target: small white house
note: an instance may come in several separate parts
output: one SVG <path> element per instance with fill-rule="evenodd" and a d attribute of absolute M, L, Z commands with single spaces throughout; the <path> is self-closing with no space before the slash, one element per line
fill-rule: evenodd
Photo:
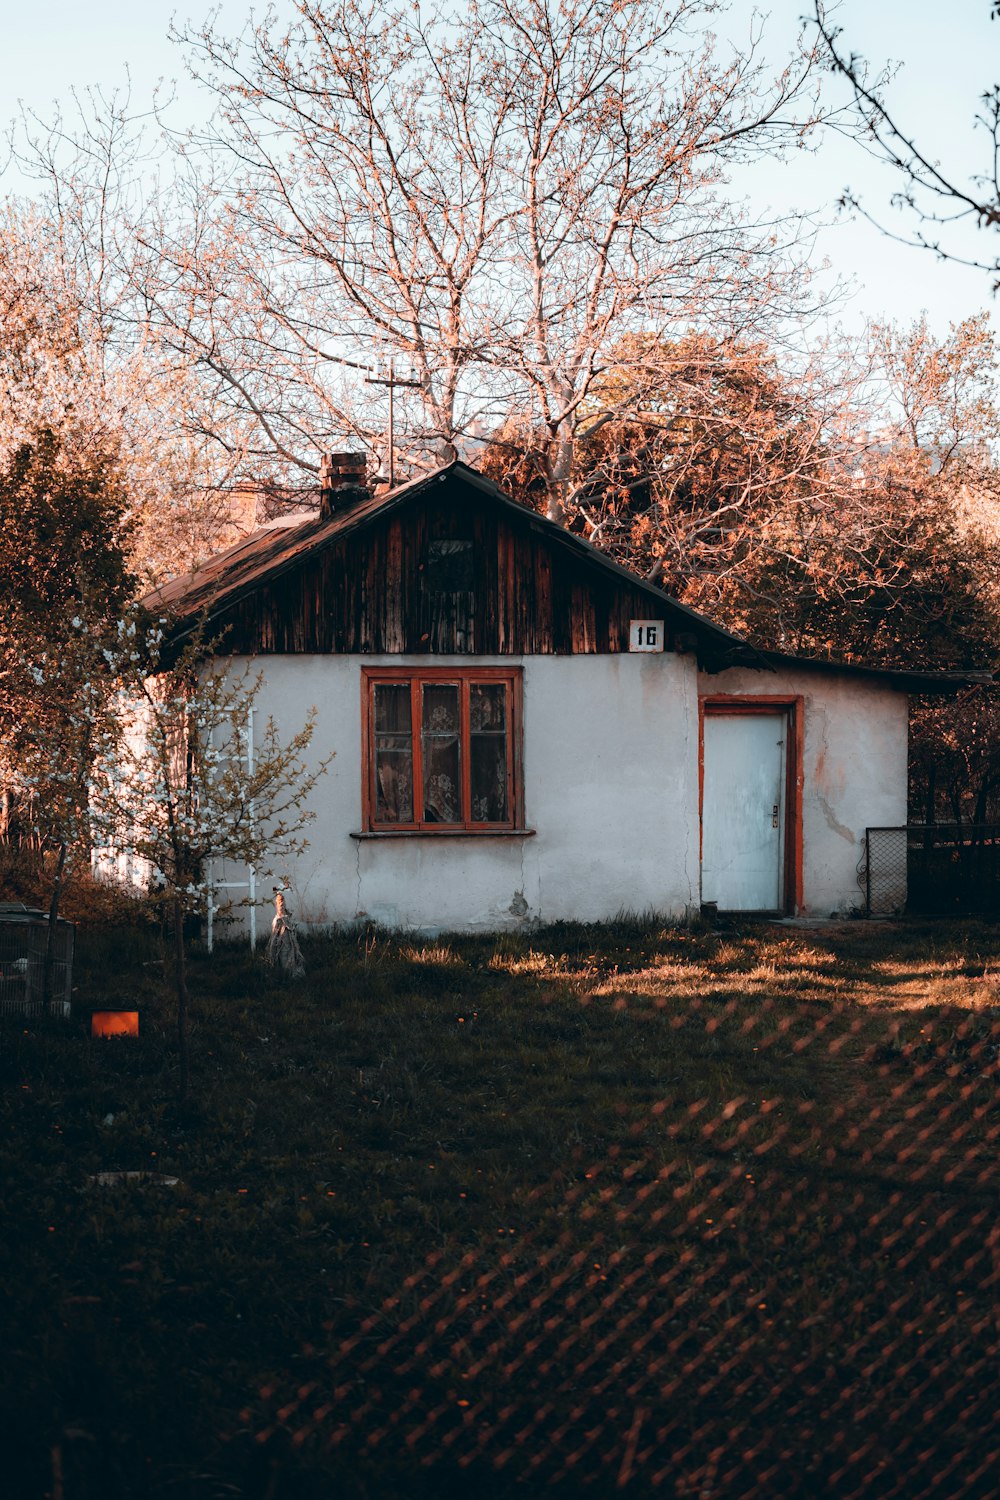
<path fill-rule="evenodd" d="M 866 826 L 901 826 L 907 818 L 907 689 L 925 691 L 941 678 L 826 663 L 757 651 L 510 497 L 462 462 L 374 497 L 349 460 L 324 492 L 321 513 L 270 525 L 146 601 L 171 612 L 178 640 L 206 617 L 238 661 L 252 656 L 265 681 L 260 706 L 290 735 L 316 707 L 315 753 L 336 755 L 314 794 L 310 846 L 289 869 L 297 920 L 308 925 L 364 920 L 413 929 L 493 929 L 540 921 L 609 919 L 624 910 L 683 918 L 710 902 L 721 910 L 824 915 L 850 912 L 863 900 L 858 877 Z"/>

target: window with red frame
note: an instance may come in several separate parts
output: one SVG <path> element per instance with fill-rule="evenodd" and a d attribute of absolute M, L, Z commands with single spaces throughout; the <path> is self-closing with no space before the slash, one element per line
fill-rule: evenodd
<path fill-rule="evenodd" d="M 407 669 L 370 669 L 363 670 L 365 729 L 365 826 L 368 831 L 481 832 L 512 830 L 523 824 L 523 798 L 520 771 L 521 672 L 519 668 Z"/>

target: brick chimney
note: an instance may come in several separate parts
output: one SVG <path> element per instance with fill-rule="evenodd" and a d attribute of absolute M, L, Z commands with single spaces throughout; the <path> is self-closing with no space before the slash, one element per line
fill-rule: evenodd
<path fill-rule="evenodd" d="M 368 496 L 370 492 L 367 483 L 367 457 L 366 453 L 344 452 L 333 452 L 322 456 L 320 470 L 320 517 L 327 520 L 335 513 Z"/>

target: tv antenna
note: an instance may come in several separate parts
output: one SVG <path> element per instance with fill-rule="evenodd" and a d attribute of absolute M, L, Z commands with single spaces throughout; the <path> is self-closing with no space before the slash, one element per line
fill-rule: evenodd
<path fill-rule="evenodd" d="M 366 384 L 387 386 L 389 395 L 388 418 L 388 481 L 390 490 L 395 486 L 394 437 L 394 392 L 396 388 L 411 389 L 423 389 L 424 381 L 416 377 L 416 369 L 411 365 L 409 378 L 395 375 L 394 359 L 390 358 L 388 365 L 388 372 L 384 374 L 384 367 L 380 364 L 366 376 Z"/>

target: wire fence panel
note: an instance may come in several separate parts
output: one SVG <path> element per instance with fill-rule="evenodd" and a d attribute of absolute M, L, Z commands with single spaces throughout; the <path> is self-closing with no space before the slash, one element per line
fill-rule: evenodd
<path fill-rule="evenodd" d="M 864 871 L 867 916 L 895 915 L 907 911 L 913 914 L 963 914 L 1000 915 L 1000 825 L 947 825 L 939 824 L 867 829 Z"/>
<path fill-rule="evenodd" d="M 770 1002 L 690 1003 L 670 1019 L 679 1045 L 710 1060 L 720 1093 L 691 1097 L 679 1083 L 604 1150 L 579 1149 L 516 1204 L 499 1205 L 491 1241 L 446 1237 L 398 1265 L 390 1296 L 348 1298 L 334 1309 L 286 1380 L 258 1392 L 243 1415 L 253 1450 L 272 1454 L 274 1493 L 286 1494 L 277 1476 L 339 1461 L 363 1494 L 384 1492 L 410 1472 L 412 1495 L 657 1494 L 703 1500 L 785 1496 L 946 1497 L 1000 1494 L 1000 1219 L 996 1213 L 1000 1122 L 1000 977 L 970 977 L 976 1008 L 875 1019 L 838 1000 L 783 1012 Z M 753 1069 L 779 1058 L 791 1086 L 774 1095 L 753 1089 Z M 739 1057 L 742 1093 L 723 1089 Z M 383 1481 L 364 1489 L 365 1465 Z"/>
<path fill-rule="evenodd" d="M 0 1014 L 38 1015 L 44 1010 L 46 956 L 49 938 L 48 916 L 16 903 L 0 903 Z M 74 940 L 74 929 L 70 923 L 60 920 L 56 923 L 53 940 L 50 1013 L 68 1017 L 70 1010 Z"/>
<path fill-rule="evenodd" d="M 906 909 L 908 896 L 908 830 L 904 827 L 889 828 L 867 828 L 866 833 L 866 853 L 863 872 L 866 892 L 866 913 L 869 917 L 899 915 Z"/>

